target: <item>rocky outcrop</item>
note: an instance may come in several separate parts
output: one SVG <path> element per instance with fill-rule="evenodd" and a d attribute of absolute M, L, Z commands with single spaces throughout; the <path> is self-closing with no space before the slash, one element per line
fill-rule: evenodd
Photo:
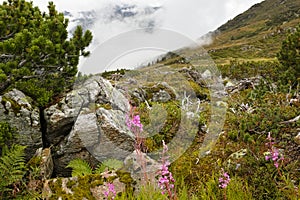
<path fill-rule="evenodd" d="M 10 120 L 10 123 L 15 125 L 18 130 L 22 131 L 22 144 L 30 146 L 30 156 L 34 155 L 36 149 L 42 146 L 42 141 L 40 129 L 41 125 L 47 130 L 43 134 L 43 139 L 46 139 L 49 144 L 52 154 L 53 161 L 44 161 L 48 164 L 54 162 L 51 166 L 51 170 L 45 169 L 45 178 L 51 176 L 53 167 L 53 175 L 66 177 L 71 175 L 70 169 L 66 168 L 70 161 L 76 158 L 80 158 L 85 160 L 93 166 L 97 166 L 100 162 L 110 158 L 121 160 L 128 160 L 134 151 L 135 136 L 126 125 L 126 117 L 130 107 L 129 102 L 122 87 L 113 87 L 109 81 L 99 76 L 93 76 L 85 81 L 74 85 L 73 90 L 65 95 L 60 101 L 44 110 L 44 113 L 39 113 L 39 110 L 31 105 L 31 100 L 18 90 L 13 90 L 1 97 L 0 113 L 1 111 L 6 120 Z M 152 109 L 147 102 L 158 102 L 163 103 L 175 100 L 178 94 L 173 90 L 174 85 L 170 85 L 166 82 L 157 82 L 153 81 L 150 85 L 136 85 L 130 90 L 126 90 L 129 95 L 140 103 L 145 101 L 150 109 Z M 193 74 L 192 71 L 187 71 L 193 80 L 201 76 L 207 78 L 211 76 L 209 71 L 203 73 Z M 146 161 L 154 166 L 156 163 Z M 132 85 L 126 82 L 125 85 Z M 24 127 L 20 126 L 21 122 Z"/>
<path fill-rule="evenodd" d="M 1 97 L 0 113 L 2 113 L 0 119 L 8 121 L 16 127 L 22 134 L 21 144 L 29 146 L 29 151 L 30 158 L 42 144 L 42 134 L 47 141 L 51 150 L 53 160 L 45 163 L 53 163 L 50 168 L 51 170 L 45 169 L 45 179 L 52 174 L 52 167 L 54 176 L 61 176 L 66 177 L 71 175 L 70 169 L 66 168 L 70 161 L 76 158 L 80 158 L 85 160 L 93 166 L 97 166 L 100 162 L 110 158 L 121 160 L 129 159 L 134 149 L 135 136 L 131 132 L 126 125 L 126 115 L 129 111 L 130 107 L 129 102 L 124 91 L 139 103 L 145 102 L 149 108 L 148 101 L 163 103 L 176 100 L 178 92 L 173 89 L 175 83 L 159 82 L 152 80 L 151 84 L 134 84 L 133 87 L 126 90 L 126 86 L 132 86 L 132 84 L 123 80 L 125 87 L 117 87 L 113 87 L 111 83 L 100 76 L 93 76 L 83 82 L 75 84 L 73 90 L 65 95 L 60 101 L 44 110 L 41 114 L 39 110 L 31 105 L 31 100 L 18 90 L 13 90 Z M 188 69 L 184 73 L 187 73 L 193 81 L 204 81 L 204 78 L 209 79 L 211 72 L 207 71 L 202 74 Z M 156 164 L 151 161 L 147 162 L 154 166 Z M 43 135 L 41 132 L 39 127 L 43 127 Z M 175 85 L 181 83 L 177 79 Z M 186 95 L 182 98 L 188 98 Z"/>
<path fill-rule="evenodd" d="M 19 90 L 14 89 L 0 96 L 0 122 L 6 122 L 12 127 L 16 129 L 16 140 L 14 142 L 28 147 L 25 150 L 26 154 L 26 158 L 29 159 L 35 153 L 38 148 L 42 147 L 42 136 L 40 131 L 40 127 L 39 112 L 38 108 L 32 105 L 32 100 Z"/>

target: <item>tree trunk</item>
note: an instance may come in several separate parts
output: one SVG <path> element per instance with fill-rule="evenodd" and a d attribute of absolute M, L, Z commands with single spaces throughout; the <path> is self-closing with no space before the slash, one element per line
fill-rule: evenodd
<path fill-rule="evenodd" d="M 43 148 L 49 148 L 50 146 L 50 144 L 47 137 L 47 124 L 44 114 L 45 107 L 39 107 L 39 111 L 40 123 L 40 129 L 42 136 L 42 137 Z"/>
<path fill-rule="evenodd" d="M 0 83 L 0 94 L 3 94 L 6 89 L 11 85 L 11 83 L 10 79 L 8 79 L 4 82 Z"/>

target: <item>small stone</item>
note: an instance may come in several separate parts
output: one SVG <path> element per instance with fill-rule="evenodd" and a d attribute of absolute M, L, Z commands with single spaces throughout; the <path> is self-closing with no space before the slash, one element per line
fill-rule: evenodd
<path fill-rule="evenodd" d="M 300 131 L 298 134 L 294 139 L 295 142 L 299 145 L 300 145 Z"/>
<path fill-rule="evenodd" d="M 203 78 L 206 79 L 210 79 L 212 77 L 212 73 L 208 70 L 206 70 L 202 75 Z"/>
<path fill-rule="evenodd" d="M 11 104 L 8 100 L 5 104 L 5 108 L 8 109 L 12 108 L 11 107 Z"/>
<path fill-rule="evenodd" d="M 152 101 L 157 102 L 168 102 L 171 98 L 170 94 L 164 90 L 160 90 L 160 91 L 154 94 L 152 100 Z"/>
<path fill-rule="evenodd" d="M 230 81 L 227 82 L 225 87 L 227 88 L 230 87 L 234 87 L 236 85 L 234 84 Z"/>

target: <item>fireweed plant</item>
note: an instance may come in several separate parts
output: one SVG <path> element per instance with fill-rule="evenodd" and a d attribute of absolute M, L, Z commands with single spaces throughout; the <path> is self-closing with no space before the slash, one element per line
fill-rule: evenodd
<path fill-rule="evenodd" d="M 105 197 L 106 200 L 114 200 L 116 196 L 116 193 L 114 185 L 112 183 L 108 183 L 104 185 L 107 187 L 107 191 L 106 189 L 103 193 Z"/>
<path fill-rule="evenodd" d="M 283 155 L 280 154 L 278 149 L 274 146 L 275 142 L 273 142 L 274 140 L 275 139 L 271 137 L 271 133 L 269 131 L 267 139 L 267 143 L 265 144 L 268 148 L 268 150 L 265 154 L 265 160 L 268 161 L 270 161 L 269 160 L 274 162 L 274 166 L 278 169 L 279 174 L 281 175 L 281 174 L 278 168 L 280 163 L 279 164 L 280 160 L 282 162 L 284 159 Z"/>
<path fill-rule="evenodd" d="M 228 185 L 230 181 L 230 177 L 227 172 L 226 173 L 222 167 L 221 172 L 221 177 L 219 179 L 219 187 L 223 189 L 225 189 Z"/>
<path fill-rule="evenodd" d="M 158 181 L 158 185 L 161 190 L 162 190 L 162 194 L 167 194 L 169 198 L 173 200 L 178 199 L 176 193 L 174 186 L 175 180 L 172 175 L 168 168 L 170 164 L 169 159 L 168 161 L 169 157 L 167 155 L 168 148 L 164 141 L 165 140 L 162 140 L 163 146 L 163 150 L 161 158 L 162 164 L 158 173 L 159 174 Z"/>
<path fill-rule="evenodd" d="M 223 167 L 221 170 L 221 175 L 219 179 L 218 178 L 219 182 L 219 187 L 223 189 L 224 189 L 224 200 L 226 200 L 226 189 L 228 185 L 230 182 L 230 177 L 228 173 L 224 171 Z"/>
<path fill-rule="evenodd" d="M 148 177 L 146 171 L 146 164 L 145 166 L 146 161 L 143 155 L 143 151 L 147 151 L 146 147 L 144 146 L 145 140 L 142 136 L 143 129 L 143 125 L 140 121 L 140 117 L 135 107 L 131 107 L 130 111 L 128 115 L 126 115 L 126 124 L 129 130 L 133 132 L 135 136 L 135 145 L 134 147 L 137 154 L 137 158 L 140 162 L 144 175 L 144 181 L 148 181 Z M 163 139 L 162 141 L 163 145 L 163 149 L 161 157 L 161 161 L 162 163 L 159 169 L 158 174 L 159 175 L 158 180 L 158 186 L 160 189 L 162 194 L 165 195 L 164 194 L 168 195 L 169 199 L 174 200 L 178 200 L 175 190 L 174 186 L 175 180 L 172 175 L 168 168 L 170 164 L 169 159 L 167 155 L 168 148 Z M 143 183 L 146 184 L 147 182 Z"/>
<path fill-rule="evenodd" d="M 145 144 L 145 139 L 146 138 L 142 137 L 143 128 L 143 124 L 140 121 L 140 117 L 138 113 L 137 111 L 136 113 L 136 108 L 131 106 L 130 109 L 130 111 L 128 115 L 126 115 L 126 124 L 128 128 L 135 136 L 135 142 L 134 146 L 137 157 L 138 162 L 140 162 L 140 164 L 144 177 L 144 181 L 148 182 L 148 177 L 146 171 L 146 161 L 144 157 L 143 152 L 147 151 L 147 150 L 144 144 Z"/>

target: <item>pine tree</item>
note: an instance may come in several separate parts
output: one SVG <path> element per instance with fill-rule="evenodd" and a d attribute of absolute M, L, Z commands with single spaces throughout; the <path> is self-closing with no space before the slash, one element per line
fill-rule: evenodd
<path fill-rule="evenodd" d="M 84 50 L 90 43 L 92 39 L 92 35 L 90 31 L 83 31 L 79 25 L 71 38 L 68 38 L 67 25 L 68 27 L 68 19 L 65 19 L 63 14 L 56 11 L 54 3 L 49 1 L 48 9 L 48 13 L 42 13 L 38 7 L 34 7 L 32 2 L 27 2 L 24 0 L 9 0 L 0 5 L 0 94 L 4 92 L 8 89 L 14 87 L 19 89 L 29 96 L 33 98 L 39 107 L 44 107 L 53 100 L 53 98 L 72 86 L 75 77 L 80 56 L 86 56 L 90 53 Z"/>
<path fill-rule="evenodd" d="M 279 53 L 278 54 L 278 59 L 282 65 L 285 72 L 285 77 L 287 80 L 295 83 L 300 77 L 300 25 L 299 25 L 294 33 L 292 33 L 288 35 L 286 40 L 283 41 L 281 49 Z"/>
<path fill-rule="evenodd" d="M 15 129 L 10 126 L 9 123 L 0 121 L 0 154 L 1 154 L 3 146 L 7 145 L 11 143 L 14 137 L 15 131 Z"/>

